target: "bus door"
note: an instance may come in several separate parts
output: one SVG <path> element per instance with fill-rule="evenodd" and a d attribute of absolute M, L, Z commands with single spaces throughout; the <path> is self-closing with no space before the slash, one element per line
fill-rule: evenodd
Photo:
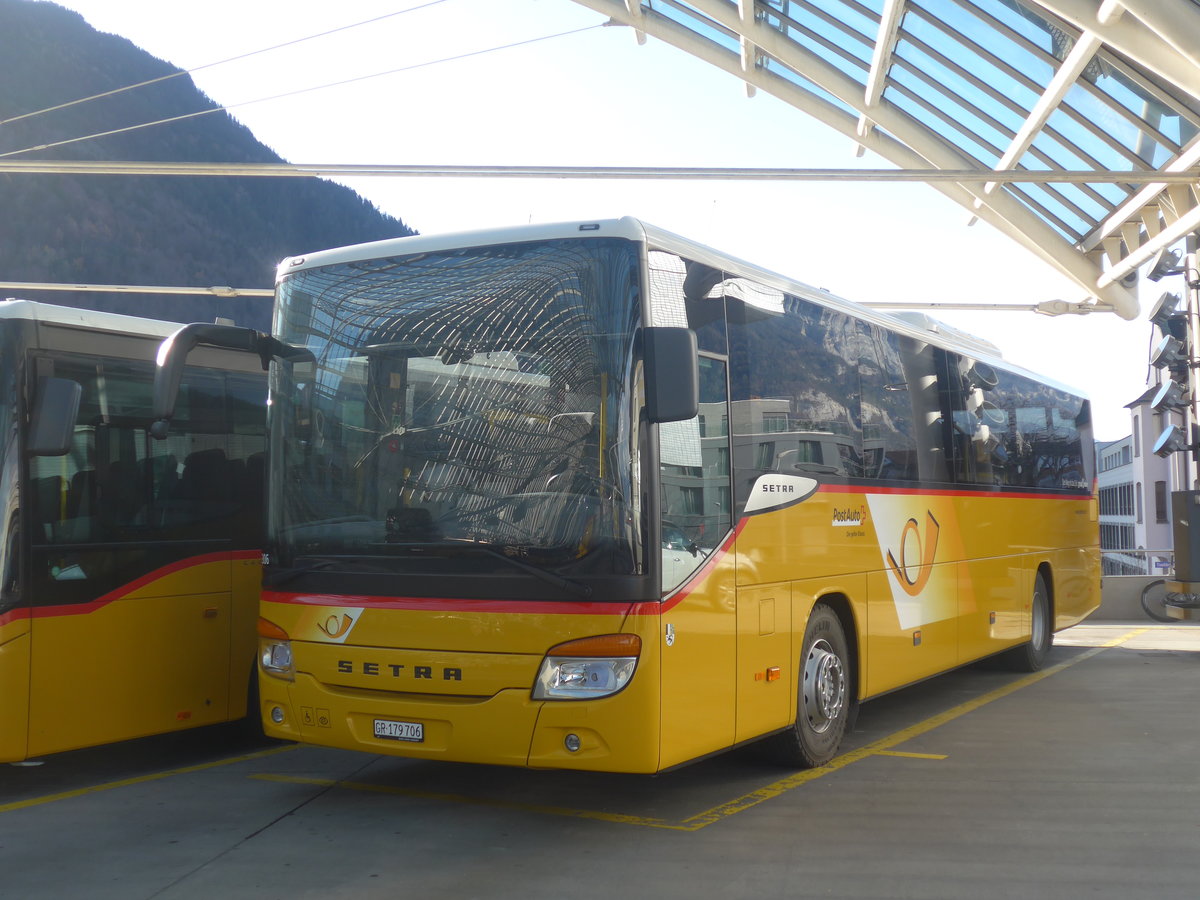
<path fill-rule="evenodd" d="M 231 545 L 226 535 L 214 540 L 202 520 L 236 487 L 227 466 L 223 468 L 225 436 L 175 432 L 161 444 L 148 438 L 153 363 L 106 358 L 40 360 L 41 367 L 83 386 L 71 449 L 64 455 L 31 458 L 30 565 L 26 583 L 31 594 L 32 630 L 29 754 L 37 755 L 226 720 L 229 704 Z M 220 403 L 221 382 L 214 374 L 206 395 Z"/>
<path fill-rule="evenodd" d="M 731 527 L 731 482 L 726 367 L 724 360 L 701 356 L 699 414 L 688 421 L 660 424 L 660 524 L 664 606 L 663 615 L 662 728 L 664 765 L 671 765 L 733 744 L 735 732 L 736 695 L 733 677 L 736 661 L 736 596 L 732 554 L 721 554 Z"/>
<path fill-rule="evenodd" d="M 4 524 L 0 536 L 0 762 L 24 760 L 28 754 L 28 733 L 32 631 L 28 596 L 22 589 L 21 471 L 21 442 L 18 438 L 20 416 L 14 405 L 17 393 L 11 386 L 17 375 L 14 367 L 6 366 L 0 373 L 0 396 L 11 399 L 0 406 L 0 522 Z M 62 408 L 55 410 L 59 427 L 58 446 L 70 425 L 74 395 L 65 395 L 60 391 L 53 397 L 47 396 L 46 401 Z M 54 494 L 59 484 L 52 480 L 33 482 L 28 488 L 33 493 L 44 491 Z M 19 350 L 10 344 L 1 355 L 5 360 L 18 358 Z M 40 409 L 33 419 L 42 419 Z M 12 334 L 5 332 L 4 337 L 10 339 Z"/>
<path fill-rule="evenodd" d="M 29 690 L 30 627 L 29 610 L 23 606 L 19 591 L 17 558 L 18 544 L 17 518 L 15 511 L 7 518 L 3 540 L 3 558 L 0 562 L 0 762 L 22 760 L 26 755 Z M 2 496 L 16 496 L 15 485 L 8 485 Z"/>

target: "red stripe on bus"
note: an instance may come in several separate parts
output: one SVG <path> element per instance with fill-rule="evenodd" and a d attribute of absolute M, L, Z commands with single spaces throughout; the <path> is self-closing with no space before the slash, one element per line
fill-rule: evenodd
<path fill-rule="evenodd" d="M 1034 492 L 982 487 L 976 490 L 958 489 L 935 489 L 916 487 L 869 487 L 846 485 L 823 485 L 818 489 L 818 493 L 877 495 L 912 495 L 973 498 L 1002 498 L 1088 501 L 1092 498 L 1090 493 L 1069 493 L 1061 491 Z"/>
<path fill-rule="evenodd" d="M 508 599 L 478 599 L 443 597 L 384 597 L 361 595 L 294 594 L 263 590 L 262 601 L 307 606 L 353 607 L 418 611 L 439 611 L 518 614 L 527 613 L 559 615 L 627 615 L 636 604 L 625 602 L 608 603 L 593 601 L 535 601 Z"/>
<path fill-rule="evenodd" d="M 0 614 L 0 627 L 4 626 L 18 620 L 30 618 L 30 608 L 22 607 Z"/>
<path fill-rule="evenodd" d="M 261 557 L 261 550 L 251 551 L 224 551 L 200 555 L 180 560 L 152 571 L 87 603 L 32 607 L 29 611 L 34 619 L 61 616 L 88 614 L 128 595 L 134 591 L 164 577 L 195 566 L 215 562 L 231 562 L 236 559 L 257 559 Z"/>
<path fill-rule="evenodd" d="M 751 517 L 744 516 L 721 544 L 705 562 L 683 585 L 660 601 L 646 601 L 630 603 L 604 603 L 592 601 L 527 601 L 507 599 L 472 599 L 445 597 L 384 597 L 361 595 L 297 594 L 263 591 L 262 601 L 308 606 L 351 607 L 421 611 L 445 611 L 511 614 L 590 615 L 660 615 L 676 606 L 697 589 L 728 553 Z M 837 485 L 821 485 L 819 493 L 869 495 L 873 494 L 969 497 L 999 497 L 1059 500 L 1067 499 L 1090 500 L 1089 495 L 1050 494 L 1003 491 L 999 490 L 985 491 L 896 487 L 872 487 Z"/>
<path fill-rule="evenodd" d="M 726 539 L 691 577 L 673 593 L 665 597 L 661 603 L 653 604 L 641 604 L 647 607 L 653 607 L 653 613 L 648 609 L 640 612 L 643 614 L 660 614 L 673 608 L 694 591 L 719 563 L 724 556 L 728 554 L 750 517 L 743 517 Z"/>

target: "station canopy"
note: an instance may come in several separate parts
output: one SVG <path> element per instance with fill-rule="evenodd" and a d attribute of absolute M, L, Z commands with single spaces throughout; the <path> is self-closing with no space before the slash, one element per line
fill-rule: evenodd
<path fill-rule="evenodd" d="M 1177 269 L 1179 246 L 1200 227 L 1197 169 L 1200 152 L 1200 3 L 1190 0 L 762 0 L 574 0 L 621 24 L 681 49 L 744 80 L 749 93 L 762 89 L 837 130 L 900 169 L 925 172 L 927 182 L 1043 259 L 1080 286 L 1086 301 L 1043 304 L 1044 312 L 1112 311 L 1130 320 L 1138 315 L 1137 279 Z"/>

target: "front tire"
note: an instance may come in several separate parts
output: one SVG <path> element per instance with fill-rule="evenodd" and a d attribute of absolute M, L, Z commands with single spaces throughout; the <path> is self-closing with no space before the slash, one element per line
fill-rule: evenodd
<path fill-rule="evenodd" d="M 834 758 L 846 730 L 855 701 L 853 695 L 848 646 L 841 620 L 829 605 L 819 604 L 812 611 L 805 632 L 798 676 L 797 718 L 787 730 L 772 738 L 774 754 L 785 765 L 809 768 L 824 765 Z"/>

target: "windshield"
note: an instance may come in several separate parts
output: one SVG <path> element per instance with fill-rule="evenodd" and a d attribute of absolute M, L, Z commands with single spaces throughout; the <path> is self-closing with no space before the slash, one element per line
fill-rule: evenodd
<path fill-rule="evenodd" d="M 531 568 L 563 576 L 633 574 L 639 569 L 632 468 L 635 457 L 628 392 L 633 339 L 638 319 L 637 245 L 621 240 L 565 240 L 476 248 L 333 265 L 291 275 L 281 284 L 275 327 L 282 340 L 311 349 L 315 363 L 278 364 L 272 379 L 271 562 L 297 572 L 490 573 L 529 578 Z"/>

